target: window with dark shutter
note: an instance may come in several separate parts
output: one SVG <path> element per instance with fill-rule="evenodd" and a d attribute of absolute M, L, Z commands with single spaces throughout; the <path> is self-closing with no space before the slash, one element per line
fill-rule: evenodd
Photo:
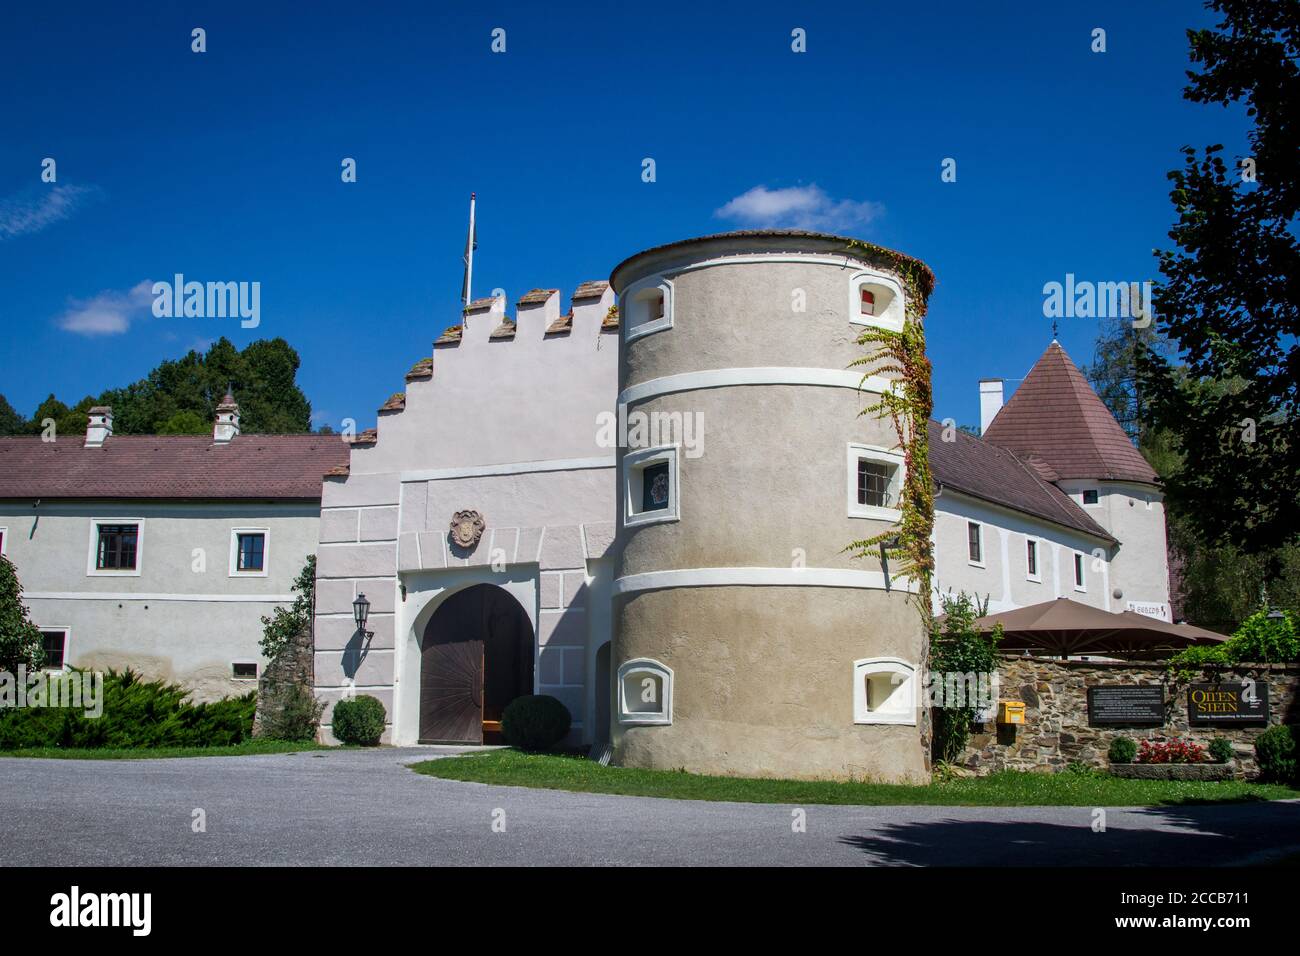
<path fill-rule="evenodd" d="M 43 648 L 45 653 L 44 667 L 50 669 L 60 669 L 64 667 L 67 631 L 41 631 Z"/>
<path fill-rule="evenodd" d="M 239 533 L 237 543 L 237 571 L 260 571 L 264 570 L 265 535 L 261 533 Z"/>
<path fill-rule="evenodd" d="M 646 466 L 642 471 L 642 512 L 648 512 L 668 509 L 670 502 L 670 462 L 660 461 Z"/>
<path fill-rule="evenodd" d="M 96 565 L 98 570 L 132 570 L 136 569 L 138 532 L 138 525 L 98 525 L 99 532 Z"/>

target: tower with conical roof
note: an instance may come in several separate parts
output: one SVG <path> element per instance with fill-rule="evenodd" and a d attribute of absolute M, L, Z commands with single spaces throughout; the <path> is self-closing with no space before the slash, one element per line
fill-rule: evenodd
<path fill-rule="evenodd" d="M 1125 586 L 1110 588 L 1110 605 L 1168 617 L 1170 595 L 1162 492 L 1156 474 L 1059 343 L 1053 340 L 1007 403 L 997 413 L 981 437 L 1028 462 L 1084 508 L 1085 512 L 1118 541 L 1110 560 L 1110 573 Z"/>

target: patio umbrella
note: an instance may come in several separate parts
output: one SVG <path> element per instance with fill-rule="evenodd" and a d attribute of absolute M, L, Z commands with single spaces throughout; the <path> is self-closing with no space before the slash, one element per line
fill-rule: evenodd
<path fill-rule="evenodd" d="M 1186 624 L 1174 625 L 1131 611 L 1111 612 L 1061 597 L 1054 600 L 982 617 L 975 621 L 976 629 L 986 633 L 1001 623 L 1004 637 L 998 646 L 1000 650 L 1037 650 L 1060 656 L 1091 654 L 1132 658 L 1155 658 L 1167 656 L 1189 645 L 1215 643 L 1226 639 L 1222 635 Z"/>

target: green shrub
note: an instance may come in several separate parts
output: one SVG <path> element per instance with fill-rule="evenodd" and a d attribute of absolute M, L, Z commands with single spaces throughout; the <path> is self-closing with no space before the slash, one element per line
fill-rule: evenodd
<path fill-rule="evenodd" d="M 1270 618 L 1267 610 L 1261 610 L 1247 618 L 1232 636 L 1220 644 L 1191 646 L 1172 656 L 1166 666 L 1181 679 L 1192 678 L 1198 671 L 1216 677 L 1223 670 L 1241 664 L 1288 663 L 1296 660 L 1300 653 L 1300 633 L 1294 612 L 1285 611 L 1279 619 Z"/>
<path fill-rule="evenodd" d="M 1212 760 L 1217 763 L 1227 763 L 1232 761 L 1235 755 L 1233 746 L 1227 738 L 1217 737 L 1212 740 L 1209 746 L 1208 751 Z"/>
<path fill-rule="evenodd" d="M 973 624 L 987 610 L 964 592 L 955 597 L 945 597 L 943 601 L 944 622 L 941 628 L 936 621 L 932 626 L 929 655 L 929 672 L 937 679 L 946 674 L 969 675 L 994 674 L 997 669 L 996 646 L 1002 635 L 1000 624 L 989 636 L 982 635 Z M 936 761 L 957 762 L 969 740 L 977 711 L 974 706 L 956 706 L 957 701 L 936 701 L 931 711 L 934 729 L 932 755 Z"/>
<path fill-rule="evenodd" d="M 1108 758 L 1111 763 L 1125 764 L 1134 762 L 1137 752 L 1137 745 L 1132 739 L 1120 736 L 1112 739 L 1108 751 Z"/>
<path fill-rule="evenodd" d="M 265 709 L 259 730 L 262 737 L 290 741 L 309 741 L 315 739 L 325 704 L 316 698 L 310 687 L 296 684 L 276 689 L 275 705 Z M 265 702 L 273 698 L 263 698 Z"/>
<path fill-rule="evenodd" d="M 510 745 L 526 751 L 548 750 L 561 741 L 568 733 L 571 726 L 571 715 L 563 703 L 554 697 L 547 695 L 530 695 L 516 698 L 504 710 L 501 723 L 503 737 Z"/>
<path fill-rule="evenodd" d="M 1295 782 L 1297 765 L 1296 758 L 1296 745 L 1292 728 L 1286 725 L 1278 725 L 1269 728 L 1257 737 L 1255 743 L 1256 758 L 1263 781 L 1285 783 Z"/>
<path fill-rule="evenodd" d="M 332 728 L 334 736 L 342 743 L 366 746 L 377 746 L 385 728 L 386 712 L 384 706 L 377 698 L 367 695 L 362 695 L 352 699 L 339 701 L 335 705 L 332 717 Z"/>
<path fill-rule="evenodd" d="M 0 707 L 0 748 L 8 750 L 45 747 L 94 748 L 208 747 L 238 744 L 250 738 L 255 704 L 255 693 L 196 705 L 188 700 L 189 691 L 182 686 L 158 681 L 146 681 L 129 669 L 121 673 L 109 669 L 103 676 L 102 713 L 97 717 L 87 716 L 85 707 Z M 46 675 L 50 684 L 68 680 L 65 673 Z M 85 680 L 92 676 L 90 671 L 73 671 Z"/>

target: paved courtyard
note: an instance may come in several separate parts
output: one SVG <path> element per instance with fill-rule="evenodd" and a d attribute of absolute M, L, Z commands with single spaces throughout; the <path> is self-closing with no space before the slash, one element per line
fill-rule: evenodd
<path fill-rule="evenodd" d="M 453 751 L 449 747 L 137 761 L 0 759 L 0 831 L 5 832 L 6 864 L 77 865 L 540 865 L 1095 865 L 1250 863 L 1300 851 L 1300 802 L 1106 810 L 1106 832 L 1094 833 L 1092 808 L 854 807 L 806 806 L 806 832 L 793 832 L 791 806 L 711 803 L 542 791 L 445 781 L 412 773 L 403 765 Z M 205 822 L 205 832 L 193 832 L 196 818 Z"/>

